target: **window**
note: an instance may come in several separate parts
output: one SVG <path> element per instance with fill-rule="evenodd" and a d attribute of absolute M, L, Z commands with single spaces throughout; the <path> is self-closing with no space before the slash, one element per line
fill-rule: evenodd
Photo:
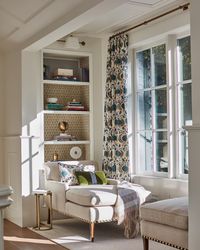
<path fill-rule="evenodd" d="M 179 144 L 179 162 L 180 172 L 184 174 L 188 174 L 188 136 L 186 131 L 182 128 L 183 126 L 192 125 L 192 106 L 191 91 L 192 87 L 191 74 L 191 60 L 190 41 L 190 37 L 185 37 L 177 40 L 177 55 L 178 61 L 177 59 L 178 67 L 177 87 L 178 99 L 178 118 L 177 133 Z"/>
<path fill-rule="evenodd" d="M 168 52 L 169 48 L 167 42 L 138 51 L 136 51 L 136 122 L 136 145 L 137 165 L 140 172 L 153 173 L 174 177 L 179 175 L 188 173 L 188 143 L 187 134 L 182 126 L 191 125 L 192 120 L 191 97 L 191 65 L 190 42 L 190 36 L 178 39 L 175 42 L 176 44 L 177 54 L 176 59 L 173 63 L 177 70 L 173 70 L 178 74 L 169 75 L 173 73 L 169 69 L 168 61 L 172 60 L 168 58 Z M 173 79 L 172 82 L 173 87 L 169 87 L 169 79 Z M 175 110 L 171 111 L 170 106 Z M 178 157 L 175 155 L 178 151 Z"/>

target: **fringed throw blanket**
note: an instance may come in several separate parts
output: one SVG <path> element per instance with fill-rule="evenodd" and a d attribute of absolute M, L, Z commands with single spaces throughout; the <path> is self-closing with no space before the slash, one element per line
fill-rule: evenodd
<path fill-rule="evenodd" d="M 124 234 L 126 238 L 135 238 L 138 234 L 140 230 L 139 219 L 139 206 L 144 202 L 146 198 L 150 193 L 149 191 L 145 190 L 142 186 L 126 182 L 122 182 L 118 187 L 118 197 L 115 206 L 115 218 L 118 222 L 118 224 L 120 224 L 124 223 Z"/>

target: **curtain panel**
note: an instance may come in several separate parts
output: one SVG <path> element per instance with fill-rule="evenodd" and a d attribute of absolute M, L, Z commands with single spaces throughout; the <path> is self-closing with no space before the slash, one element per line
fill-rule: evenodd
<path fill-rule="evenodd" d="M 128 133 L 127 116 L 126 106 L 127 102 L 127 87 L 128 71 L 128 34 L 124 34 L 113 38 L 109 39 L 107 62 L 107 76 L 105 90 L 104 118 L 103 157 L 103 167 L 104 171 L 108 177 L 118 179 L 129 179 L 129 155 L 128 140 L 127 135 Z"/>

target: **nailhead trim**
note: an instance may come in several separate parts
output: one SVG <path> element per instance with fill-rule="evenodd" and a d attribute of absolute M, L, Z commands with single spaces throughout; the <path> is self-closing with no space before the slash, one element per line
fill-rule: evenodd
<path fill-rule="evenodd" d="M 145 239 L 152 240 L 156 242 L 164 244 L 178 249 L 183 250 L 189 250 L 186 248 L 184 248 L 173 244 L 162 241 L 151 237 L 148 237 L 144 235 L 141 236 L 145 238 Z"/>

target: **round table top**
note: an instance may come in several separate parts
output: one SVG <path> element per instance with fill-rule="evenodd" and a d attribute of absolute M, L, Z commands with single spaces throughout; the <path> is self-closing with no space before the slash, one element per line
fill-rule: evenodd
<path fill-rule="evenodd" d="M 3 209 L 11 205 L 11 204 L 13 200 L 10 198 L 8 197 L 13 193 L 13 189 L 10 186 L 4 185 L 1 184 L 0 187 L 0 209 Z"/>
<path fill-rule="evenodd" d="M 9 185 L 4 185 L 0 184 L 0 197 L 3 196 L 8 196 L 12 194 L 13 192 L 13 191 L 12 187 L 8 186 Z"/>
<path fill-rule="evenodd" d="M 41 189 L 36 189 L 35 191 L 34 189 L 32 193 L 35 194 L 42 194 L 40 195 L 50 193 L 50 191 L 49 190 Z"/>

